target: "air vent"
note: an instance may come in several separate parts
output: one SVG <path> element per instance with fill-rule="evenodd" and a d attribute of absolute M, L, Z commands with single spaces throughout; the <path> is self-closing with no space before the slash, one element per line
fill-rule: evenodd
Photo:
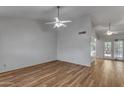
<path fill-rule="evenodd" d="M 83 31 L 78 33 L 79 35 L 82 34 L 86 34 L 86 31 Z"/>

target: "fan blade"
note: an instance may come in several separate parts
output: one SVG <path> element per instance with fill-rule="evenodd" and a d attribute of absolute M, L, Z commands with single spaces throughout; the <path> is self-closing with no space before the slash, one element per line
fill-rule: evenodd
<path fill-rule="evenodd" d="M 57 22 L 46 22 L 48 23 L 44 23 L 47 24 L 55 24 Z"/>
<path fill-rule="evenodd" d="M 113 34 L 122 34 L 120 35 L 124 34 L 124 32 L 122 31 L 116 31 L 118 32 L 113 32 Z"/>
<path fill-rule="evenodd" d="M 115 32 L 120 33 L 124 31 L 122 31 L 112 30 L 112 32 L 114 32 L 117 33 Z"/>
<path fill-rule="evenodd" d="M 96 30 L 104 31 L 108 30 L 108 26 L 105 26 L 99 25 L 93 28 Z"/>
<path fill-rule="evenodd" d="M 65 21 L 61 21 L 61 23 L 66 23 L 73 22 L 71 20 L 67 20 Z"/>
<path fill-rule="evenodd" d="M 112 34 L 117 35 L 119 33 L 114 33 Z"/>

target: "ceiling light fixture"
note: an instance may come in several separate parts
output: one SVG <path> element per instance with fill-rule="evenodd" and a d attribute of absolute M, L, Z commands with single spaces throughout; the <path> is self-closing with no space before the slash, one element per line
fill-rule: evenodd
<path fill-rule="evenodd" d="M 60 13 L 59 15 L 60 11 L 59 13 L 60 6 L 57 6 L 58 12 L 58 13 L 57 17 L 53 18 L 56 20 L 53 22 L 49 22 L 45 24 L 54 24 L 54 27 L 53 28 L 65 27 L 67 26 L 63 23 L 66 23 L 73 22 L 69 20 L 63 21 L 60 20 Z"/>

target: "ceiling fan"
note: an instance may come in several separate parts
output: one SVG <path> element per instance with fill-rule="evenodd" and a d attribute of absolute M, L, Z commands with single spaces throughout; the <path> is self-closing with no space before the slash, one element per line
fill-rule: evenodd
<path fill-rule="evenodd" d="M 56 20 L 52 22 L 48 22 L 45 24 L 53 24 L 54 25 L 53 28 L 65 27 L 68 26 L 64 24 L 66 23 L 73 22 L 70 20 L 66 20 L 64 21 L 60 20 L 60 16 L 59 12 L 60 6 L 57 6 L 58 12 L 58 13 L 57 17 L 53 18 Z"/>
<path fill-rule="evenodd" d="M 122 31 L 117 31 L 117 32 L 109 30 L 112 28 L 110 28 L 111 26 L 110 22 L 109 24 L 109 28 L 107 32 L 105 33 L 109 36 L 110 36 L 114 34 L 118 34 L 120 32 Z"/>

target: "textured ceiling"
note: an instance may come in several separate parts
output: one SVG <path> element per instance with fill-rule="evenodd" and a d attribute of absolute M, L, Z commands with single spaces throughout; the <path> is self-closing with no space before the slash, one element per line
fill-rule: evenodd
<path fill-rule="evenodd" d="M 122 6 L 62 6 L 60 10 L 60 16 L 65 19 L 70 19 L 70 20 L 78 17 L 88 15 L 90 18 L 92 22 L 94 28 L 98 34 L 105 33 L 105 32 L 108 28 L 108 23 L 111 22 L 111 29 L 115 31 L 123 31 L 124 33 L 124 7 Z M 53 20 L 53 17 L 57 16 L 57 10 L 55 6 L 1 6 L 0 9 L 0 16 L 14 17 L 21 18 L 27 18 L 34 19 L 47 20 L 49 19 L 50 21 Z"/>

